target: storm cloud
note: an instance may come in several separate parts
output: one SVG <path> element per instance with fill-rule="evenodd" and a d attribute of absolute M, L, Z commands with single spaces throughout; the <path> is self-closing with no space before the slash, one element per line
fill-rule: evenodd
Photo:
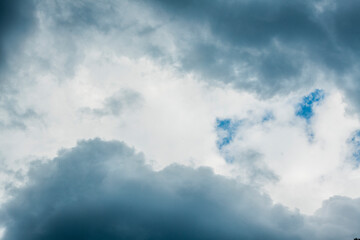
<path fill-rule="evenodd" d="M 83 43 L 90 44 L 111 45 L 114 51 L 136 58 L 145 56 L 176 67 L 180 72 L 197 74 L 203 81 L 229 84 L 234 87 L 255 92 L 261 99 L 280 94 L 286 94 L 302 89 L 308 90 L 320 82 L 321 76 L 331 83 L 336 85 L 346 93 L 346 97 L 357 107 L 359 91 L 358 80 L 358 62 L 360 58 L 359 31 L 357 27 L 360 21 L 357 13 L 360 9 L 360 3 L 351 0 L 339 1 L 302 1 L 298 0 L 290 1 L 241 0 L 237 1 L 228 0 L 222 1 L 164 1 L 160 0 L 124 2 L 110 0 L 107 4 L 83 0 L 75 3 L 68 1 L 60 2 L 56 1 L 38 4 L 38 11 L 42 13 L 44 20 L 52 23 L 50 27 L 54 29 L 53 33 L 63 40 L 58 45 L 62 51 L 58 54 L 67 55 L 62 63 L 67 67 L 61 70 L 70 72 L 83 60 Z M 98 34 L 118 39 L 118 41 L 99 39 Z"/>
<path fill-rule="evenodd" d="M 13 190 L 13 199 L 2 208 L 1 221 L 6 230 L 3 239 L 8 240 L 22 239 L 27 240 L 50 239 L 183 239 L 345 239 L 350 237 L 355 233 L 356 223 L 352 222 L 360 217 L 358 201 L 339 197 L 327 201 L 315 217 L 305 217 L 280 205 L 274 205 L 269 197 L 248 186 L 215 174 L 208 168 L 195 169 L 179 165 L 172 165 L 158 172 L 154 171 L 145 163 L 143 155 L 121 142 L 106 142 L 99 139 L 80 141 L 77 146 L 71 149 L 61 150 L 56 158 L 46 163 L 34 163 L 29 173 L 29 182 L 23 187 Z M 341 231 L 330 230 L 332 235 L 329 238 L 329 228 L 333 227 L 336 222 Z M 346 210 L 350 213 L 343 215 L 341 210 Z M 318 225 L 323 226 L 318 230 L 314 230 Z M 343 220 L 338 220 L 339 214 Z"/>
<path fill-rule="evenodd" d="M 191 29 L 193 34 L 187 43 L 187 50 L 182 56 L 182 67 L 187 71 L 194 71 L 200 73 L 206 79 L 210 78 L 231 83 L 237 87 L 252 89 L 264 96 L 271 96 L 275 94 L 293 91 L 297 88 L 309 86 L 315 81 L 317 72 L 327 71 L 336 75 L 336 82 L 339 86 L 344 85 L 343 78 L 350 75 L 350 81 L 357 85 L 359 75 L 356 70 L 359 58 L 359 31 L 357 27 L 360 22 L 358 14 L 360 4 L 356 1 L 269 1 L 258 0 L 252 1 L 245 0 L 237 1 L 181 1 L 155 1 L 151 2 L 171 17 L 172 22 L 177 23 L 179 27 Z M 199 34 L 205 30 L 209 30 L 205 37 Z"/>

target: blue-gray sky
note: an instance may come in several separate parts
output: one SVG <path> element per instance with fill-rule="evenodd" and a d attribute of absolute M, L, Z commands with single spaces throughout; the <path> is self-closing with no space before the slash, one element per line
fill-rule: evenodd
<path fill-rule="evenodd" d="M 71 239 L 230 239 L 351 239 L 359 236 L 360 203 L 359 132 L 360 91 L 358 64 L 360 57 L 360 2 L 353 0 L 295 0 L 291 1 L 279 0 L 159 0 L 59 1 L 18 0 L 0 2 L 0 163 L 0 235 L 4 240 Z"/>

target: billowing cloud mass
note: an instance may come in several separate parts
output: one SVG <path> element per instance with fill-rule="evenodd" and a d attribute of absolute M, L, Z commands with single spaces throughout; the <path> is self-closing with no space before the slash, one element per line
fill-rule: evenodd
<path fill-rule="evenodd" d="M 144 161 L 144 157 L 120 142 L 105 142 L 99 139 L 81 141 L 75 148 L 62 150 L 56 158 L 45 163 L 34 163 L 29 174 L 30 179 L 25 187 L 14 190 L 14 198 L 6 204 L 1 216 L 2 223 L 7 226 L 3 240 L 18 239 L 30 240 L 45 239 L 196 239 L 344 239 L 351 238 L 357 229 L 357 222 L 360 217 L 359 201 L 338 197 L 326 201 L 315 217 L 311 218 L 303 216 L 297 212 L 293 212 L 280 205 L 273 205 L 269 197 L 248 186 L 215 174 L 208 168 L 195 169 L 178 165 L 172 165 L 158 172 L 153 171 Z M 347 210 L 350 214 L 344 217 L 343 212 Z M 341 228 L 343 224 L 347 228 Z"/>
<path fill-rule="evenodd" d="M 257 0 L 253 1 L 168 1 L 154 0 L 129 2 L 125 1 L 112 1 L 105 3 L 86 1 L 79 1 L 75 3 L 70 1 L 37 3 L 43 20 L 48 22 L 53 31 L 58 31 L 62 42 L 57 42 L 57 48 L 68 48 L 68 58 L 66 65 L 69 72 L 74 66 L 74 59 L 81 60 L 83 52 L 81 43 L 87 43 L 91 40 L 100 39 L 94 33 L 115 37 L 110 42 L 101 42 L 107 44 L 113 44 L 115 50 L 134 56 L 147 56 L 176 65 L 181 71 L 198 73 L 206 81 L 220 81 L 231 84 L 239 88 L 255 91 L 261 97 L 268 97 L 280 93 L 288 93 L 300 88 L 308 89 L 321 80 L 330 81 L 346 92 L 346 96 L 357 106 L 358 77 L 357 64 L 359 57 L 359 32 L 356 26 L 360 20 L 357 13 L 360 7 L 359 2 L 350 0 L 340 1 L 302 1 L 298 0 L 287 2 L 278 0 L 270 1 Z"/>
<path fill-rule="evenodd" d="M 360 200 L 360 103 L 359 67 L 360 53 L 360 2 L 355 0 L 145 0 L 116 0 L 102 1 L 80 0 L 5 0 L 0 3 L 0 237 L 6 240 L 68 239 L 338 239 L 359 238 Z"/>
<path fill-rule="evenodd" d="M 283 92 L 290 92 L 297 88 L 311 86 L 317 79 L 316 74 L 327 72 L 326 77 L 331 78 L 333 74 L 336 84 L 348 92 L 350 98 L 356 97 L 353 93 L 354 87 L 358 90 L 357 84 L 359 76 L 357 72 L 360 46 L 359 41 L 359 32 L 356 26 L 360 19 L 357 13 L 360 7 L 360 3 L 356 1 L 283 1 L 279 0 L 269 1 L 258 0 L 252 1 L 180 1 L 168 1 L 154 0 L 153 3 L 166 14 L 174 25 L 185 28 L 192 33 L 184 43 L 184 51 L 181 55 L 182 68 L 187 71 L 196 71 L 203 75 L 205 79 L 214 79 L 232 83 L 239 88 L 250 88 L 265 96 Z"/>

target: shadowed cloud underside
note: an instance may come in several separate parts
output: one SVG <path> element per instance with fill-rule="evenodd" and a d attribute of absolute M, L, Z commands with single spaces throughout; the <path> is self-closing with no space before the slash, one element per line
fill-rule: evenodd
<path fill-rule="evenodd" d="M 289 210 L 281 205 L 273 205 L 269 197 L 260 193 L 253 188 L 215 174 L 208 168 L 195 169 L 179 165 L 172 165 L 158 172 L 153 171 L 144 161 L 144 157 L 120 142 L 106 142 L 99 139 L 79 142 L 75 148 L 62 150 L 56 158 L 46 163 L 34 163 L 29 174 L 30 179 L 26 186 L 13 190 L 13 199 L 4 206 L 1 212 L 1 222 L 6 228 L 3 240 L 75 239 L 79 240 L 102 239 L 262 239 L 323 239 L 329 231 L 335 234 L 330 239 L 350 237 L 357 224 L 351 224 L 344 228 L 344 221 L 352 221 L 360 217 L 358 201 L 345 198 L 336 198 L 328 200 L 318 214 L 310 218 Z M 336 219 L 344 203 L 347 209 L 354 212 L 346 218 Z M 332 228 L 343 226 L 339 233 L 334 232 Z"/>

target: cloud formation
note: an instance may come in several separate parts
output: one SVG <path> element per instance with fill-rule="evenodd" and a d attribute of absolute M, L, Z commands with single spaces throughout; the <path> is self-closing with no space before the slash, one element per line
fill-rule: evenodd
<path fill-rule="evenodd" d="M 17 184 L 24 179 L 14 180 L 33 159 L 52 159 L 45 163 L 34 163 L 29 173 L 29 181 L 25 186 L 6 193 L 0 203 L 13 196 L 1 209 L 1 219 L 6 231 L 4 239 L 103 239 L 237 239 L 348 239 L 359 237 L 356 226 L 359 216 L 359 194 L 351 189 L 359 186 L 359 120 L 347 114 L 347 106 L 343 99 L 352 100 L 352 106 L 359 110 L 358 62 L 360 58 L 358 29 L 360 4 L 355 1 L 317 0 L 313 1 L 249 0 L 197 0 L 171 1 L 155 0 L 63 1 L 15 1 L 0 2 L 0 159 L 9 170 L 7 174 L 0 174 L 0 190 L 7 189 L 9 183 Z M 57 149 L 73 146 L 78 139 L 96 138 L 123 140 L 145 152 L 149 160 L 120 142 L 106 142 L 99 139 L 82 141 L 72 149 L 62 151 L 54 158 Z M 276 201 L 290 207 L 299 207 L 302 212 L 313 213 L 324 199 L 328 199 L 314 215 L 306 216 L 271 202 Z M 199 166 L 211 166 L 218 175 L 214 174 L 211 169 Z"/>
<path fill-rule="evenodd" d="M 281 205 L 273 205 L 269 197 L 248 186 L 215 174 L 208 168 L 195 169 L 178 165 L 172 165 L 158 172 L 153 171 L 150 166 L 145 164 L 143 155 L 136 152 L 121 142 L 105 142 L 98 139 L 79 142 L 75 148 L 60 151 L 56 158 L 46 163 L 37 163 L 31 168 L 27 185 L 14 191 L 13 199 L 4 206 L 1 217 L 2 223 L 6 228 L 4 240 L 22 239 L 27 240 L 52 239 L 196 239 L 347 239 L 356 233 L 356 222 L 360 217 L 358 200 L 338 197 L 328 200 L 315 216 L 310 218 L 289 210 Z M 349 214 L 342 214 L 344 209 L 348 209 Z M 332 230 L 335 224 L 340 231 Z"/>
<path fill-rule="evenodd" d="M 9 68 L 14 68 L 12 61 L 10 58 L 18 52 L 19 48 L 21 48 L 23 43 L 27 38 L 27 36 L 36 23 L 35 12 L 35 5 L 32 0 L 28 1 L 18 0 L 6 0 L 0 2 L 0 70 L 2 71 Z M 2 80 L 4 77 L 2 75 Z"/>
<path fill-rule="evenodd" d="M 135 108 L 141 105 L 141 100 L 142 102 L 141 96 L 139 93 L 134 91 L 130 89 L 122 89 L 115 93 L 111 96 L 105 99 L 102 107 L 100 108 L 83 108 L 79 110 L 84 113 L 92 114 L 98 117 L 108 116 L 109 115 L 118 116 L 123 112 L 125 108 Z"/>
<path fill-rule="evenodd" d="M 77 65 L 84 60 L 84 45 L 96 45 L 110 46 L 115 52 L 136 58 L 150 57 L 159 62 L 174 66 L 183 73 L 194 73 L 204 80 L 210 82 L 225 82 L 237 88 L 244 89 L 257 93 L 261 98 L 303 90 L 307 91 L 325 81 L 338 87 L 344 91 L 356 108 L 360 89 L 358 85 L 359 33 L 357 26 L 360 21 L 357 13 L 360 8 L 358 1 L 345 0 L 340 2 L 331 0 L 303 1 L 298 0 L 287 2 L 278 0 L 270 1 L 259 0 L 225 1 L 169 1 L 156 0 L 148 1 L 110 1 L 106 4 L 83 0 L 75 3 L 70 1 L 38 3 L 37 7 L 42 20 L 61 41 L 54 40 L 58 48 L 63 50 L 58 54 L 62 56 L 56 66 L 65 65 L 58 73 L 65 72 L 72 74 Z M 142 15 L 135 14 L 142 11 Z"/>
<path fill-rule="evenodd" d="M 172 22 L 191 31 L 192 35 L 185 44 L 187 51 L 182 56 L 182 67 L 187 71 L 195 71 L 201 73 L 207 79 L 211 78 L 233 83 L 236 87 L 253 89 L 263 96 L 284 92 L 289 92 L 301 87 L 312 84 L 316 78 L 317 71 L 328 71 L 335 74 L 339 86 L 343 85 L 343 77 L 351 75 L 351 81 L 356 85 L 358 76 L 356 68 L 359 57 L 359 32 L 356 27 L 360 21 L 357 12 L 360 8 L 360 4 L 356 1 L 286 1 L 265 1 L 261 0 L 249 1 L 185 1 L 180 4 L 178 1 L 167 1 L 155 0 L 151 2 L 171 18 Z M 201 33 L 207 30 L 207 34 L 202 37 Z"/>
<path fill-rule="evenodd" d="M 273 207 L 269 198 L 260 194 L 247 186 L 239 185 L 232 181 L 220 176 L 214 175 L 210 169 L 202 168 L 196 170 L 181 166 L 171 166 L 159 172 L 155 172 L 148 166 L 144 164 L 143 156 L 138 154 L 121 142 L 106 142 L 96 139 L 81 142 L 74 149 L 61 151 L 58 157 L 48 163 L 35 165 L 30 172 L 30 181 L 26 187 L 17 191 L 13 199 L 5 208 L 5 221 L 6 227 L 5 240 L 18 239 L 133 239 L 223 239 L 243 238 L 254 239 L 266 238 L 287 239 L 294 236 L 282 223 L 289 220 L 295 225 L 302 225 L 302 217 L 296 213 L 292 213 L 280 206 Z M 276 221 L 272 220 L 274 216 L 278 217 Z"/>

